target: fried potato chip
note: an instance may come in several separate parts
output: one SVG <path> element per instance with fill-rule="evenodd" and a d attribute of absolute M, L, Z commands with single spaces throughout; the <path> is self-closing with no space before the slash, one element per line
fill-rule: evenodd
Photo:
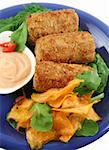
<path fill-rule="evenodd" d="M 79 114 L 85 116 L 87 115 L 93 104 L 93 103 L 86 105 L 74 108 L 59 108 L 61 109 L 52 108 L 53 111 L 56 111 L 68 113 L 72 113 Z"/>
<path fill-rule="evenodd" d="M 85 119 L 84 116 L 77 114 L 72 113 L 71 115 L 70 113 L 69 119 L 72 123 L 73 121 L 71 120 L 78 120 L 76 121 L 81 122 Z"/>
<path fill-rule="evenodd" d="M 7 118 L 8 120 L 11 119 L 15 120 L 17 122 L 21 122 L 19 123 L 23 122 L 22 123 L 28 120 L 29 118 L 30 120 L 31 115 L 28 110 L 31 106 L 32 106 L 33 102 L 32 100 L 29 100 L 25 98 L 21 99 L 21 100 L 16 102 L 14 106 L 13 106 L 11 110 L 8 114 Z"/>
<path fill-rule="evenodd" d="M 53 112 L 53 129 L 55 129 L 58 136 L 60 140 L 64 142 L 68 142 L 73 135 L 74 135 L 75 131 L 70 121 L 67 117 L 65 113 L 61 112 Z"/>
<path fill-rule="evenodd" d="M 52 98 L 52 96 L 56 94 L 59 90 L 60 89 L 51 89 L 43 93 L 39 94 L 36 93 L 32 94 L 32 96 L 31 97 L 34 102 L 42 103 L 46 103 L 45 102 L 49 101 L 50 98 Z"/>
<path fill-rule="evenodd" d="M 58 99 L 54 101 L 50 101 L 46 102 L 50 105 L 49 106 L 56 108 L 59 108 L 62 104 L 64 102 L 64 98 L 58 98 Z"/>
<path fill-rule="evenodd" d="M 49 142 L 53 140 L 57 140 L 56 132 L 53 130 L 48 131 L 46 132 L 42 132 L 35 130 L 31 128 L 30 129 L 26 131 L 26 137 L 27 141 L 31 148 L 32 149 L 38 149 L 42 147 L 43 145 L 44 144 Z"/>
<path fill-rule="evenodd" d="M 73 93 L 71 94 L 69 94 L 64 97 L 64 100 L 62 104 L 62 108 L 71 108 L 78 107 L 80 104 L 79 96 L 78 98 L 77 95 Z"/>
<path fill-rule="evenodd" d="M 98 121 L 101 120 L 101 117 L 95 112 L 93 108 L 91 108 L 88 113 L 87 115 L 87 119 L 90 119 L 94 121 Z"/>
<path fill-rule="evenodd" d="M 87 115 L 89 111 L 92 107 L 93 105 L 101 101 L 99 100 L 97 100 L 93 102 L 86 105 L 87 104 L 84 105 L 80 103 L 81 104 L 77 106 L 79 107 L 71 108 L 58 108 L 60 109 L 56 108 L 52 108 L 53 111 L 56 111 L 68 113 L 72 113 L 79 114 L 85 116 Z"/>
<path fill-rule="evenodd" d="M 31 98 L 33 101 L 42 93 L 32 93 Z"/>
<path fill-rule="evenodd" d="M 75 131 L 75 133 L 78 129 L 79 128 L 81 127 L 81 122 L 83 122 L 85 118 L 86 117 L 84 117 L 81 115 L 76 114 L 72 114 L 69 116 L 69 120 L 70 120 Z"/>
<path fill-rule="evenodd" d="M 26 97 L 22 96 L 18 97 L 15 101 L 15 104 L 19 106 L 17 107 L 21 107 L 25 109 L 29 109 L 33 103 L 34 102 L 30 100 L 32 99 L 27 99 Z"/>
<path fill-rule="evenodd" d="M 17 125 L 16 130 L 19 131 L 19 128 L 23 128 L 26 129 L 30 128 L 30 119 L 24 122 L 18 122 Z"/>
<path fill-rule="evenodd" d="M 34 94 L 34 97 L 32 97 L 33 101 L 40 103 L 44 103 L 50 101 L 54 101 L 58 99 L 58 98 L 62 98 L 67 94 L 71 93 L 75 87 L 76 87 L 81 83 L 79 82 L 83 82 L 83 80 L 75 79 L 71 81 L 70 81 L 67 86 L 63 87 L 65 88 L 55 89 L 51 89 L 46 92 L 43 93 L 38 95 L 36 93 L 36 98 Z"/>
<path fill-rule="evenodd" d="M 58 108 L 62 106 L 62 108 L 76 107 L 79 103 L 79 99 L 76 94 L 71 94 L 73 93 L 69 94 L 68 94 L 63 97 L 65 98 L 61 98 L 61 97 L 54 101 L 49 101 L 47 102 L 51 107 Z"/>

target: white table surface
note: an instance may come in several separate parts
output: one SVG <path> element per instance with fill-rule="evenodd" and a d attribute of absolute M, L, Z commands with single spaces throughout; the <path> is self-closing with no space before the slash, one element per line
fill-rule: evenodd
<path fill-rule="evenodd" d="M 35 2 L 44 2 L 51 3 L 49 2 L 53 3 L 62 4 L 69 6 L 72 6 L 79 9 L 87 12 L 93 15 L 101 20 L 108 25 L 109 25 L 109 0 L 51 0 L 53 1 L 49 0 L 0 0 L 0 10 L 7 7 L 19 4 L 21 4 Z M 88 145 L 80 149 L 81 150 L 109 150 L 109 132 L 102 137 L 96 141 L 91 144 Z M 3 150 L 1 147 L 0 150 Z"/>

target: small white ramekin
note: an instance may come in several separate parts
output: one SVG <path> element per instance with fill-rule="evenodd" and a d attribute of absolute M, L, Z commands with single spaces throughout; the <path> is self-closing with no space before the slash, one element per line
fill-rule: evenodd
<path fill-rule="evenodd" d="M 29 76 L 25 78 L 25 80 L 20 83 L 20 84 L 13 87 L 7 88 L 0 88 L 0 94 L 8 94 L 14 92 L 19 89 L 21 88 L 29 82 L 32 78 L 34 74 L 35 70 L 36 60 L 34 54 L 30 51 L 31 50 L 27 47 L 26 46 L 23 52 L 24 53 L 27 55 L 30 60 L 31 66 L 31 70 L 29 75 L 27 75 Z M 0 43 L 6 42 L 10 41 L 10 35 L 13 33 L 10 31 L 7 31 L 0 33 Z"/>

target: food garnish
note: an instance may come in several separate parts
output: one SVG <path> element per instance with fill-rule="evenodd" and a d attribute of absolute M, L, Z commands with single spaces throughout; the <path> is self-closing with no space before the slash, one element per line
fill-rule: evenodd
<path fill-rule="evenodd" d="M 73 90 L 79 94 L 77 95 L 81 95 L 80 96 L 85 94 L 90 93 L 97 90 L 98 86 L 99 86 L 101 81 L 100 77 L 99 77 L 97 72 L 95 71 L 96 72 L 86 71 L 76 77 L 79 79 L 81 79 L 85 81 L 81 83 L 79 87 L 75 88 L 75 90 Z"/>
<path fill-rule="evenodd" d="M 7 118 L 7 120 L 11 126 L 12 126 L 15 130 L 17 126 L 17 122 L 14 120 L 12 119 L 8 120 Z"/>
<path fill-rule="evenodd" d="M 0 46 L 1 47 L 3 52 L 14 52 L 16 47 L 16 44 L 12 42 L 4 42 L 6 43 L 1 43 Z"/>
<path fill-rule="evenodd" d="M 98 100 L 102 99 L 103 97 L 104 99 L 104 93 L 102 93 L 96 96 L 91 98 L 92 102 Z"/>
<path fill-rule="evenodd" d="M 82 122 L 81 127 L 76 133 L 77 136 L 93 136 L 97 133 L 99 129 L 98 124 L 94 121 L 90 119 L 86 119 Z"/>
<path fill-rule="evenodd" d="M 109 75 L 109 68 L 108 67 L 101 56 L 99 56 L 101 55 L 97 53 L 95 59 L 95 61 L 94 62 L 89 64 L 89 65 L 95 69 L 96 69 L 97 72 L 101 80 L 100 84 L 96 91 L 98 93 L 102 93 L 104 90 L 107 84 Z"/>
<path fill-rule="evenodd" d="M 50 107 L 46 104 L 34 104 L 30 109 L 31 114 L 33 111 L 33 114 L 30 121 L 30 126 L 34 129 L 41 131 L 49 131 L 52 127 L 52 113 L 49 111 L 51 111 Z"/>
<path fill-rule="evenodd" d="M 15 51 L 20 52 L 22 52 L 24 50 L 27 39 L 27 33 L 26 22 L 24 21 L 17 30 L 12 33 L 11 36 L 11 41 L 15 43 L 16 45 Z"/>

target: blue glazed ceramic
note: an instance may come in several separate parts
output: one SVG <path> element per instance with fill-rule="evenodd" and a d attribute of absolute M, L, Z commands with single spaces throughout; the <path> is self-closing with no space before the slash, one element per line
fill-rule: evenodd
<path fill-rule="evenodd" d="M 6 116 L 12 106 L 12 105 L 14 101 L 17 96 L 22 94 L 21 90 L 20 90 L 16 92 L 8 95 L 0 95 L 0 147 L 4 148 L 8 150 L 29 150 L 29 147 L 25 139 L 25 136 L 18 133 L 8 124 L 6 120 Z M 109 131 L 109 85 L 108 85 L 105 90 L 105 97 L 102 102 L 98 104 L 95 108 L 98 114 L 102 117 L 102 121 L 99 122 L 99 127 L 100 129 L 96 136 L 90 137 L 73 137 L 68 144 L 66 144 L 59 142 L 51 142 L 47 144 L 43 147 L 43 150 L 56 150 L 54 149 L 61 150 L 73 150 L 84 146 L 96 140 L 102 136 L 107 132 Z M 101 54 L 108 66 L 109 66 L 109 55 L 107 51 L 109 51 L 109 27 L 99 20 L 92 16 L 84 12 L 77 9 L 75 9 L 79 16 L 80 20 L 80 27 L 82 30 L 89 31 L 93 36 L 95 40 L 96 46 L 98 48 L 97 51 Z M 0 11 L 0 19 L 9 17 L 14 15 L 19 11 L 23 9 L 23 5 L 18 5 L 20 6 L 16 6 L 5 9 Z M 57 9 L 63 9 L 69 8 L 69 7 L 61 5 L 44 3 L 39 4 L 41 5 L 54 10 Z M 30 83 L 25 87 L 28 92 L 30 92 L 31 83 Z"/>

